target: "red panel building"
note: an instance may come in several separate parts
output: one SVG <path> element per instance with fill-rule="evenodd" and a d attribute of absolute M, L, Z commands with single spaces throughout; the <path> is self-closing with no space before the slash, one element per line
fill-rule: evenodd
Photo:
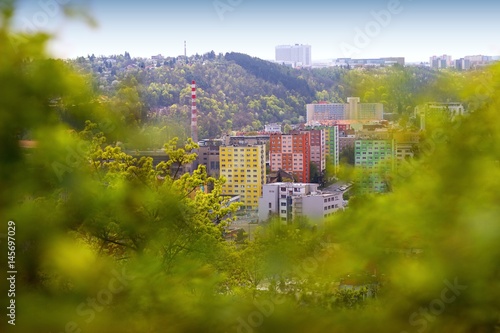
<path fill-rule="evenodd" d="M 281 169 L 289 173 L 293 174 L 298 182 L 306 183 L 310 183 L 310 169 L 309 165 L 311 161 L 311 140 L 309 132 L 303 132 L 293 131 L 289 134 L 280 134 L 278 133 L 270 135 L 269 162 L 271 172 Z"/>

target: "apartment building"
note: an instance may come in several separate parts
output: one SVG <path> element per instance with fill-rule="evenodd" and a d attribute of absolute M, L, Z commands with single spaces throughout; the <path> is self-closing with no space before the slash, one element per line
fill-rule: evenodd
<path fill-rule="evenodd" d="M 328 217 L 343 207 L 342 203 L 343 201 L 341 193 L 329 193 L 318 191 L 318 184 L 304 183 L 281 183 L 264 184 L 263 188 L 263 194 L 259 201 L 259 220 L 264 221 L 273 216 L 277 216 L 284 223 L 291 223 L 295 217 L 300 216 L 308 217 L 314 221 L 321 222 Z"/>
<path fill-rule="evenodd" d="M 335 170 L 337 170 L 339 166 L 340 147 L 339 142 L 339 126 L 330 126 L 324 128 L 325 134 L 325 155 L 326 159 L 330 164 L 334 166 Z"/>
<path fill-rule="evenodd" d="M 294 44 L 296 45 L 280 45 L 275 47 L 275 58 L 276 62 L 278 62 L 292 65 L 294 67 L 309 67 L 312 65 L 311 52 L 311 45 Z"/>
<path fill-rule="evenodd" d="M 382 103 L 360 103 L 360 97 L 348 97 L 347 103 L 327 103 L 323 102 L 314 104 L 306 104 L 307 124 L 312 125 L 316 122 L 323 123 L 321 122 L 332 120 L 383 120 L 383 115 L 384 111 Z"/>
<path fill-rule="evenodd" d="M 239 135 L 230 136 L 225 134 L 222 138 L 223 144 L 228 146 L 233 145 L 265 145 L 270 142 L 269 141 L 269 134 L 265 134 L 261 135 L 255 135 L 251 136 Z"/>
<path fill-rule="evenodd" d="M 355 141 L 355 167 L 358 171 L 357 188 L 362 193 L 370 193 L 374 192 L 379 193 L 386 192 L 388 189 L 386 178 L 394 169 L 395 140 L 393 139 L 382 140 L 378 139 L 364 139 Z"/>
<path fill-rule="evenodd" d="M 309 164 L 311 160 L 311 138 L 309 132 L 292 131 L 290 134 L 270 134 L 269 159 L 270 171 L 277 171 L 281 169 L 294 175 L 296 181 L 306 183 L 310 182 L 310 168 Z"/>
<path fill-rule="evenodd" d="M 282 125 L 278 123 L 274 123 L 270 124 L 266 124 L 265 127 L 264 131 L 267 133 L 282 133 Z"/>
<path fill-rule="evenodd" d="M 243 204 L 243 209 L 258 210 L 258 201 L 262 194 L 262 187 L 266 179 L 266 152 L 265 145 L 233 145 L 229 146 L 220 146 L 220 172 L 221 176 L 225 177 L 226 181 L 222 188 L 222 194 L 232 196 L 240 196 L 240 200 Z"/>
<path fill-rule="evenodd" d="M 207 173 L 210 176 L 218 177 L 220 174 L 220 154 L 219 149 L 222 144 L 222 140 L 209 139 L 211 140 L 203 140 L 199 142 L 199 146 L 197 160 L 197 165 L 205 165 Z"/>
<path fill-rule="evenodd" d="M 395 156 L 396 167 L 400 166 L 404 161 L 412 160 L 415 156 L 415 152 L 420 140 L 420 134 L 417 132 L 403 132 L 399 133 L 394 133 L 393 137 L 395 141 L 395 153 L 394 158 Z"/>
<path fill-rule="evenodd" d="M 316 165 L 318 171 L 321 172 L 326 168 L 325 156 L 326 156 L 325 148 L 326 140 L 325 129 L 311 129 L 307 130 L 303 130 L 310 133 L 311 157 L 310 161 Z"/>

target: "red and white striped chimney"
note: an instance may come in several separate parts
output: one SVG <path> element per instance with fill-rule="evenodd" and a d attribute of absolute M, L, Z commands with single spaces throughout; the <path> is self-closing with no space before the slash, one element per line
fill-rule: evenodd
<path fill-rule="evenodd" d="M 198 142 L 198 138 L 197 117 L 196 96 L 196 82 L 193 80 L 191 84 L 192 96 L 191 118 L 191 136 L 193 141 L 197 143 Z"/>

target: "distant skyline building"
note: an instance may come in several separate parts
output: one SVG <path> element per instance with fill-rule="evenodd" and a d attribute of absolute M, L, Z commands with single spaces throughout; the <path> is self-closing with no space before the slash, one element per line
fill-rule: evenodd
<path fill-rule="evenodd" d="M 330 103 L 322 102 L 314 104 L 306 104 L 307 116 L 307 124 L 314 125 L 315 122 L 318 122 L 334 120 L 383 120 L 384 107 L 382 103 L 360 103 L 360 97 L 348 97 L 347 102 L 349 103 Z"/>
<path fill-rule="evenodd" d="M 362 59 L 340 58 L 336 59 L 335 64 L 337 66 L 365 67 L 376 67 L 389 66 L 396 65 L 405 66 L 405 57 L 388 57 L 386 58 L 380 58 Z"/>
<path fill-rule="evenodd" d="M 308 67 L 312 66 L 311 53 L 311 45 L 296 44 L 294 45 L 280 45 L 276 46 L 275 51 L 275 61 L 281 63 L 290 64 L 294 67 Z"/>
<path fill-rule="evenodd" d="M 455 68 L 458 70 L 468 70 L 471 68 L 471 64 L 470 60 L 465 58 L 463 58 L 455 60 Z"/>
<path fill-rule="evenodd" d="M 429 66 L 434 69 L 455 68 L 458 70 L 466 70 L 473 69 L 479 67 L 488 65 L 495 61 L 495 57 L 482 55 L 471 55 L 460 58 L 453 61 L 451 56 L 447 55 L 440 56 L 434 56 L 430 57 L 429 62 Z"/>
<path fill-rule="evenodd" d="M 494 62 L 493 57 L 489 56 L 479 55 L 474 55 L 470 56 L 465 56 L 463 61 L 467 61 L 470 65 L 471 68 L 474 68 L 487 65 L 491 63 L 493 60 Z"/>
<path fill-rule="evenodd" d="M 430 57 L 429 62 L 430 67 L 436 69 L 442 69 L 452 67 L 453 63 L 452 61 L 452 57 L 449 55 L 444 55 L 440 56 L 434 56 Z"/>

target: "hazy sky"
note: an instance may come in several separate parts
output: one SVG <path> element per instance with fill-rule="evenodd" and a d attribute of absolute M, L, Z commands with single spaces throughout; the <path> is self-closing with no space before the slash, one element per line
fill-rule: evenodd
<path fill-rule="evenodd" d="M 184 53 L 184 41 L 187 41 L 187 55 L 202 54 L 212 50 L 218 53 L 239 52 L 265 59 L 274 59 L 275 46 L 283 44 L 311 44 L 313 61 L 344 57 L 358 58 L 404 56 L 407 62 L 426 61 L 433 55 L 449 54 L 455 58 L 477 54 L 500 56 L 500 1 L 477 0 L 473 1 L 392 0 L 336 1 L 305 0 L 279 1 L 247 0 L 192 0 L 188 1 L 148 0 L 86 0 L 26 0 L 20 2 L 16 20 L 19 30 L 45 29 L 57 33 L 52 49 L 56 56 L 73 58 L 78 56 L 123 54 L 126 50 L 133 56 L 149 57 L 153 55 L 176 56 Z M 82 18 L 68 19 L 62 14 L 62 4 L 83 8 L 99 25 L 93 29 Z"/>

